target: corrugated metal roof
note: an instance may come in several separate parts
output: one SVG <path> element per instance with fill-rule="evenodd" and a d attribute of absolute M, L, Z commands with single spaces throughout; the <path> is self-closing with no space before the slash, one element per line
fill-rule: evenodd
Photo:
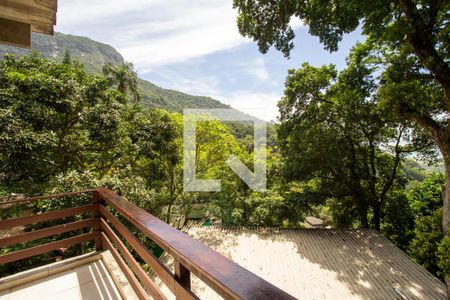
<path fill-rule="evenodd" d="M 264 228 L 242 228 L 192 227 L 187 229 L 187 233 L 232 260 L 300 299 L 447 299 L 444 284 L 423 268 L 409 258 L 406 254 L 377 232 L 372 230 L 290 229 Z M 192 283 L 193 291 L 203 299 L 220 299 L 220 297 L 198 279 L 193 278 Z"/>

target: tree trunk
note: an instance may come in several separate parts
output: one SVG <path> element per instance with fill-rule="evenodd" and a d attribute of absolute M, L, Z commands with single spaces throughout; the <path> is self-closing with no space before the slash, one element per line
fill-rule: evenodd
<path fill-rule="evenodd" d="M 365 205 L 365 201 L 360 199 L 358 202 L 358 212 L 361 224 L 361 228 L 369 228 L 368 219 L 367 214 L 368 214 L 367 210 L 367 206 Z"/>
<path fill-rule="evenodd" d="M 168 206 L 166 219 L 166 223 L 170 225 L 171 210 L 172 204 L 169 204 Z"/>
<path fill-rule="evenodd" d="M 446 183 L 445 189 L 443 195 L 443 218 L 442 223 L 444 236 L 449 238 L 450 234 L 450 145 L 445 145 L 447 146 L 445 150 L 446 153 L 442 153 L 444 158 L 445 167 Z M 450 300 L 450 270 L 444 270 L 445 274 L 445 280 L 447 288 L 447 294 Z"/>
<path fill-rule="evenodd" d="M 443 193 L 443 223 L 442 223 L 444 235 L 448 235 L 450 232 L 449 233 L 450 227 L 450 175 L 450 161 L 448 158 L 445 164 L 446 184 L 445 189 Z"/>
<path fill-rule="evenodd" d="M 381 210 L 381 203 L 378 201 L 376 201 L 373 206 L 374 216 L 374 226 L 375 230 L 379 231 L 380 233 L 380 228 Z"/>
<path fill-rule="evenodd" d="M 442 127 L 429 116 L 421 116 L 412 114 L 406 117 L 422 126 L 430 135 L 439 148 L 444 160 L 445 167 L 446 185 L 442 196 L 443 200 L 443 216 L 442 225 L 444 236 L 449 238 L 450 234 L 450 119 L 447 120 L 447 127 Z M 450 274 L 446 274 L 445 279 L 447 287 L 448 297 L 450 300 Z M 450 110 L 450 102 L 449 95 L 446 91 L 444 94 L 445 100 Z"/>
<path fill-rule="evenodd" d="M 446 179 L 445 186 L 442 193 L 443 205 L 443 217 L 442 221 L 443 235 L 448 238 L 450 237 L 450 127 L 446 127 L 448 128 L 443 128 L 436 133 L 433 137 L 437 144 L 443 157 L 445 168 L 445 175 Z M 447 288 L 447 295 L 450 300 L 450 270 L 443 270 L 445 273 L 445 281 Z"/>
<path fill-rule="evenodd" d="M 369 228 L 368 224 L 367 211 L 363 212 L 360 212 L 360 216 L 361 228 Z"/>

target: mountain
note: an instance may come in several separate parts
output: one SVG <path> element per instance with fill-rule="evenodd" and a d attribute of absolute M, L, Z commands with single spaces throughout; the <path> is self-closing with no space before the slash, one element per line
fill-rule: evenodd
<path fill-rule="evenodd" d="M 97 73 L 101 72 L 102 67 L 107 61 L 116 64 L 120 64 L 124 62 L 122 55 L 110 45 L 98 42 L 86 37 L 77 36 L 60 33 L 56 33 L 52 36 L 33 33 L 31 47 L 33 50 L 37 50 L 46 58 L 58 60 L 62 59 L 67 48 L 70 52 L 72 59 L 82 62 L 90 72 Z M 209 97 L 197 96 L 190 95 L 177 91 L 163 88 L 143 79 L 139 79 L 139 88 L 142 98 L 142 105 L 149 107 L 153 107 L 164 108 L 173 112 L 181 112 L 186 108 L 230 108 L 230 106 Z M 0 45 L 0 58 L 8 53 L 23 56 L 28 54 L 30 50 L 13 47 L 4 45 Z"/>
<path fill-rule="evenodd" d="M 122 55 L 109 45 L 98 42 L 86 37 L 76 36 L 57 33 L 53 36 L 32 33 L 31 50 L 37 50 L 46 58 L 51 59 L 61 60 L 64 55 L 66 49 L 69 49 L 73 59 L 82 62 L 90 72 L 100 72 L 104 63 L 109 62 L 120 64 L 124 62 Z M 31 51 L 26 49 L 0 45 L 0 56 L 9 53 L 21 56 L 26 55 Z"/>
<path fill-rule="evenodd" d="M 139 91 L 142 97 L 142 104 L 149 107 L 155 107 L 164 108 L 170 111 L 177 112 L 182 112 L 183 109 L 192 108 L 230 108 L 230 106 L 222 103 L 219 101 L 209 97 L 201 96 L 193 96 L 174 90 L 162 88 L 146 80 L 140 79 L 138 80 L 139 87 Z"/>

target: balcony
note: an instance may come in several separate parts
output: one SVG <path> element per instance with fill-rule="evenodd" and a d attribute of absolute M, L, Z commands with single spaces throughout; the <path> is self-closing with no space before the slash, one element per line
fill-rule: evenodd
<path fill-rule="evenodd" d="M 196 240 L 163 222 L 157 218 L 107 189 L 84 191 L 6 201 L 2 205 L 23 204 L 41 200 L 75 197 L 91 197 L 91 203 L 35 215 L 23 216 L 0 221 L 0 231 L 8 231 L 6 235 L 0 236 L 0 248 L 68 233 L 73 233 L 68 237 L 36 245 L 0 256 L 0 265 L 26 260 L 39 255 L 77 245 L 84 245 L 82 249 L 88 249 L 90 244 L 93 251 L 85 251 L 77 256 L 14 274 L 0 279 L 0 299 L 26 299 L 25 293 L 35 299 L 42 297 L 48 300 L 52 294 L 55 298 L 78 299 L 165 299 L 169 298 L 184 299 L 200 299 L 191 288 L 191 274 L 196 277 L 225 299 L 296 299 L 287 293 Z M 173 259 L 172 270 L 143 245 L 142 238 L 152 240 Z M 30 231 L 12 230 L 32 224 L 44 224 L 55 220 L 64 221 L 68 219 L 71 221 L 49 227 L 41 227 Z M 129 227 L 135 228 L 139 235 L 133 234 Z M 156 282 L 162 283 L 165 291 Z"/>

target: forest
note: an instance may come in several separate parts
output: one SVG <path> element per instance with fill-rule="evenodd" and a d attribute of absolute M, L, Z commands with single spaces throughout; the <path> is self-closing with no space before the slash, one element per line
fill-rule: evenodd
<path fill-rule="evenodd" d="M 0 125 L 1 192 L 4 197 L 13 194 L 35 195 L 80 190 L 102 186 L 110 188 L 146 210 L 178 228 L 185 226 L 191 213 L 204 214 L 207 223 L 219 223 L 225 226 L 271 226 L 289 228 L 301 228 L 305 216 L 312 215 L 323 219 L 332 228 L 375 228 L 433 273 L 442 278 L 446 247 L 441 226 L 442 212 L 441 188 L 445 181 L 443 173 L 417 164 L 416 159 L 439 165 L 440 160 L 432 143 L 416 128 L 410 124 L 396 121 L 367 97 L 376 84 L 360 64 L 352 63 L 343 72 L 337 72 L 333 66 L 313 67 L 307 64 L 288 74 L 284 99 L 280 100 L 281 123 L 268 126 L 267 171 L 268 184 L 266 192 L 254 192 L 224 164 L 231 153 L 237 156 L 251 168 L 253 157 L 253 128 L 246 124 L 207 121 L 198 123 L 196 146 L 199 152 L 196 168 L 199 178 L 221 178 L 223 183 L 221 191 L 213 193 L 182 193 L 182 115 L 162 109 L 146 108 L 140 105 L 135 73 L 131 64 L 105 65 L 103 75 L 89 74 L 83 65 L 71 59 L 68 51 L 63 61 L 53 61 L 43 58 L 37 52 L 22 58 L 7 55 L 0 63 L 1 116 Z M 55 202 L 36 205 L 33 209 L 41 212 L 69 204 Z M 302 104 L 295 101 L 308 93 L 318 97 Z M 291 116 L 293 103 L 301 114 L 301 122 Z M 316 90 L 302 90 L 311 86 Z"/>
<path fill-rule="evenodd" d="M 0 62 L 0 196 L 35 195 L 82 190 L 101 186 L 109 188 L 175 227 L 183 228 L 192 214 L 201 214 L 205 223 L 226 226 L 265 226 L 302 229 L 305 216 L 317 216 L 332 228 L 370 228 L 379 231 L 416 261 L 442 280 L 449 269 L 450 238 L 445 230 L 445 190 L 448 186 L 449 123 L 448 10 L 448 3 L 424 5 L 419 12 L 409 10 L 408 0 L 400 0 L 404 4 L 376 15 L 368 14 L 379 1 L 372 1 L 370 5 L 351 1 L 339 14 L 319 8 L 282 5 L 277 1 L 235 1 L 234 5 L 239 11 L 238 24 L 241 34 L 254 38 L 264 54 L 272 45 L 289 57 L 294 33 L 288 27 L 290 16 L 299 16 L 310 25 L 312 34 L 319 36 L 327 49 L 335 51 L 343 33 L 356 29 L 359 20 L 364 19 L 365 41 L 354 46 L 348 55 L 346 68 L 338 71 L 334 65 L 314 66 L 307 63 L 288 71 L 285 82 L 284 95 L 279 102 L 280 122 L 268 125 L 267 165 L 267 190 L 255 193 L 225 165 L 225 160 L 233 153 L 251 169 L 253 158 L 253 132 L 249 125 L 230 122 L 206 121 L 197 124 L 197 151 L 196 170 L 199 178 L 223 179 L 221 191 L 212 193 L 183 193 L 182 113 L 143 106 L 136 73 L 131 63 L 105 64 L 101 73 L 91 73 L 67 51 L 62 60 L 50 60 L 35 52 L 23 57 L 6 54 Z M 44 201 L 31 207 L 34 211 L 42 212 L 68 203 Z M 413 35 L 431 23 L 433 41 L 416 42 L 428 34 Z M 361 14 L 348 19 L 356 5 L 362 5 Z M 2 217 L 17 213 L 18 207 L 2 212 Z M 268 22 L 264 18 L 280 19 L 282 23 Z M 432 54 L 427 57 L 428 46 L 432 42 Z M 412 23 L 425 26 L 411 30 Z M 426 18 L 429 9 L 436 12 Z M 12 250 L 4 247 L 2 254 Z"/>

